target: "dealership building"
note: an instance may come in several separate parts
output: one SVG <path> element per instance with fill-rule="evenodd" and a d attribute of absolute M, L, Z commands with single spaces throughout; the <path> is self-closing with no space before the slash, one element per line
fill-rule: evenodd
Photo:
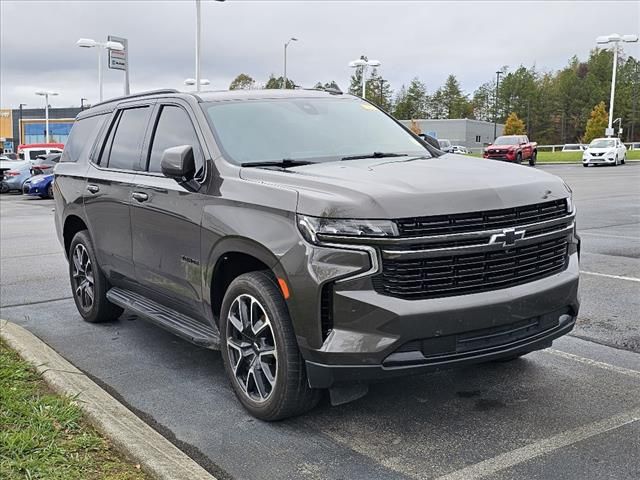
<path fill-rule="evenodd" d="M 467 119 L 416 119 L 415 121 L 423 133 L 430 135 L 438 139 L 448 139 L 454 145 L 459 145 L 467 147 L 469 149 L 480 149 L 494 141 L 494 123 L 490 122 Z M 499 123 L 496 125 L 496 136 L 500 136 L 504 130 L 504 125 Z M 411 120 L 400 120 L 404 125 L 408 126 L 411 124 Z"/>
<path fill-rule="evenodd" d="M 45 108 L 0 109 L 0 152 L 15 152 L 19 144 L 40 143 L 65 143 L 77 114 L 82 110 L 76 106 L 71 108 L 49 108 L 49 138 L 45 139 Z"/>

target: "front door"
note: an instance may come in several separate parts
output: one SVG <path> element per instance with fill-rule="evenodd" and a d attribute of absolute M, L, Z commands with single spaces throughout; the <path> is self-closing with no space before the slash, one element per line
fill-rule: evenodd
<path fill-rule="evenodd" d="M 201 141 L 188 107 L 179 103 L 167 103 L 158 105 L 146 154 L 145 171 L 136 175 L 132 192 L 132 247 L 137 281 L 144 294 L 183 313 L 200 319 L 204 318 L 201 274 L 202 262 L 200 249 L 201 235 L 200 228 L 205 195 L 187 189 L 174 180 L 162 175 L 160 164 L 163 151 L 168 148 L 183 145 L 192 145 L 199 177 L 203 174 L 204 157 Z"/>

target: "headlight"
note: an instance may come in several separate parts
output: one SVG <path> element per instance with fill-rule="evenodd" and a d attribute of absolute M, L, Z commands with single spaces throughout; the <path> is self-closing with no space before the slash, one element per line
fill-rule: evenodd
<path fill-rule="evenodd" d="M 379 237 L 398 236 L 398 231 L 397 226 L 394 222 L 387 220 L 371 220 L 341 219 L 321 218 L 302 215 L 297 216 L 298 226 L 305 239 L 313 243 L 318 243 L 317 235 L 361 237 Z"/>

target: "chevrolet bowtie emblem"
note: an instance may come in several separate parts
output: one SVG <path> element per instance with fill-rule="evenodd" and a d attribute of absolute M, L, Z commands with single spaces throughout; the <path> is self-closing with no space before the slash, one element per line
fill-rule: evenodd
<path fill-rule="evenodd" d="M 518 230 L 517 232 L 515 228 L 507 228 L 502 231 L 502 233 L 492 235 L 490 239 L 489 244 L 502 244 L 503 247 L 514 246 L 517 240 L 524 238 L 525 230 Z"/>

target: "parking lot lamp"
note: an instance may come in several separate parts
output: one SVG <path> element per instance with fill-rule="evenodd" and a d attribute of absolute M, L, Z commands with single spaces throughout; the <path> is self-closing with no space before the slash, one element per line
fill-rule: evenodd
<path fill-rule="evenodd" d="M 365 99 L 366 97 L 366 73 L 367 67 L 377 67 L 381 65 L 381 62 L 377 60 L 367 60 L 364 58 L 360 58 L 360 59 L 349 62 L 349 66 L 352 68 L 361 68 L 361 72 L 362 90 L 362 98 Z"/>
<path fill-rule="evenodd" d="M 497 137 L 497 126 L 498 106 L 498 92 L 500 76 L 503 73 L 500 71 L 496 71 L 496 83 L 494 103 L 494 142 Z"/>
<path fill-rule="evenodd" d="M 283 80 L 283 84 L 282 89 L 286 89 L 287 87 L 287 48 L 289 44 L 293 41 L 298 41 L 298 39 L 294 37 L 291 37 L 284 45 L 284 65 Z"/>
<path fill-rule="evenodd" d="M 195 51 L 195 78 L 196 92 L 201 92 L 200 66 L 201 36 L 201 0 L 195 0 L 196 10 L 196 28 Z M 223 2 L 226 0 L 215 0 L 219 2 Z"/>
<path fill-rule="evenodd" d="M 192 78 L 188 78 L 184 80 L 184 85 L 191 86 L 196 85 L 196 79 Z M 201 86 L 205 86 L 210 85 L 210 81 L 207 79 L 200 79 L 200 84 Z"/>
<path fill-rule="evenodd" d="M 58 94 L 57 92 L 49 91 L 36 91 L 35 94 L 39 96 L 45 96 L 45 143 L 49 143 L 49 96 L 57 96 Z"/>
<path fill-rule="evenodd" d="M 613 116 L 613 111 L 615 90 L 617 65 L 618 47 L 621 42 L 628 43 L 633 43 L 638 42 L 638 35 L 627 35 L 611 34 L 609 35 L 601 36 L 597 37 L 596 41 L 598 45 L 612 45 L 613 53 L 613 66 L 609 109 L 608 120 L 608 127 L 606 131 L 606 137 L 612 137 L 614 133 L 612 126 Z"/>
<path fill-rule="evenodd" d="M 110 50 L 123 51 L 124 47 L 121 43 L 112 41 L 102 42 L 98 42 L 92 39 L 82 38 L 76 42 L 76 46 L 83 48 L 97 48 L 98 54 L 98 77 L 99 97 L 99 101 L 103 101 L 103 91 L 102 68 L 102 50 Z"/>

